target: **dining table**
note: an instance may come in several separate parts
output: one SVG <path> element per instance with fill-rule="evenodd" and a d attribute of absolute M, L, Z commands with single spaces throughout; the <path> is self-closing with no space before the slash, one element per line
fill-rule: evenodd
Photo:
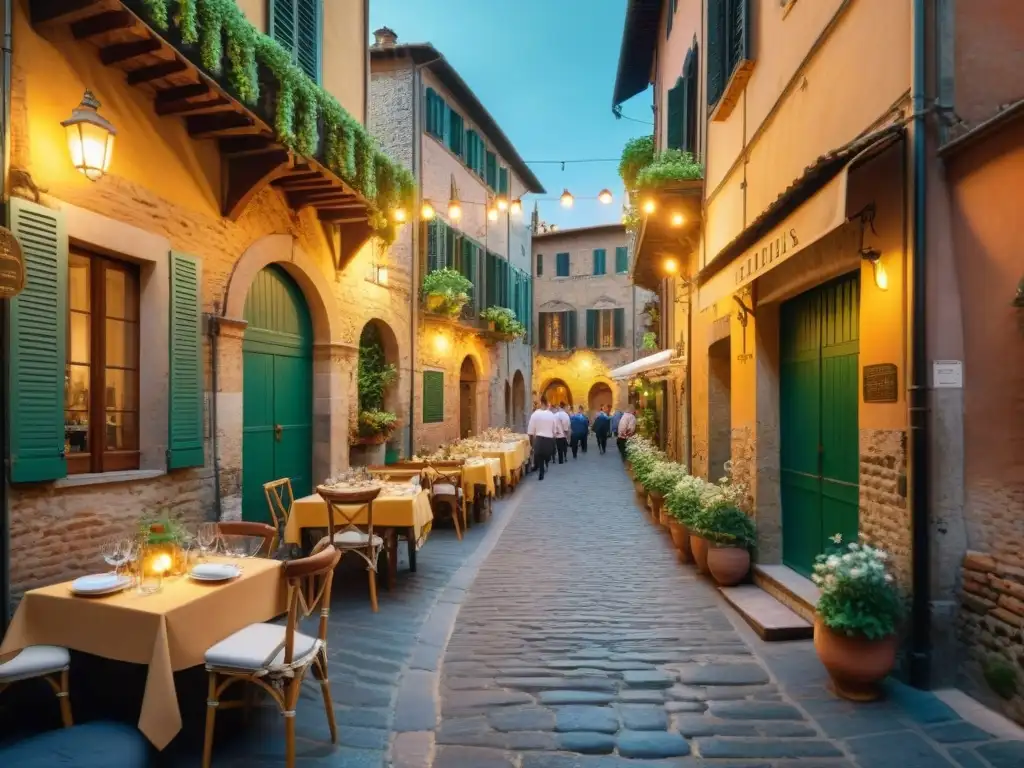
<path fill-rule="evenodd" d="M 524 464 L 529 454 L 528 443 L 524 448 L 524 443 L 520 440 L 506 442 L 487 444 L 480 449 L 480 453 L 483 457 L 496 458 L 500 461 L 502 479 L 507 483 L 511 483 L 513 478 L 513 472 Z"/>
<path fill-rule="evenodd" d="M 250 624 L 270 621 L 287 611 L 287 590 L 280 561 L 259 558 L 237 559 L 210 557 L 209 562 L 231 562 L 240 566 L 241 572 L 235 579 L 219 582 L 197 582 L 185 575 L 164 578 L 159 591 L 146 594 L 132 588 L 105 596 L 79 596 L 72 592 L 70 581 L 30 590 L 22 598 L 0 647 L 0 659 L 34 645 L 54 645 L 118 661 L 148 666 L 138 728 L 158 750 L 164 749 L 181 729 L 182 723 L 173 673 L 205 663 L 206 650 Z"/>

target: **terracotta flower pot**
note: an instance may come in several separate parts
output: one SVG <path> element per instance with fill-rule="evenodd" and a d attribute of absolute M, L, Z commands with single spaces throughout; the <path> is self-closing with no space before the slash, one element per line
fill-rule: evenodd
<path fill-rule="evenodd" d="M 643 485 L 640 481 L 634 480 L 634 484 L 635 492 L 640 496 L 646 500 L 646 490 Z"/>
<path fill-rule="evenodd" d="M 707 553 L 707 566 L 716 583 L 721 586 L 733 586 L 740 583 L 746 576 L 750 567 L 750 552 L 745 548 L 721 546 L 711 546 Z"/>
<path fill-rule="evenodd" d="M 838 696 L 853 701 L 864 702 L 877 700 L 882 694 L 881 683 L 894 666 L 899 638 L 894 634 L 878 640 L 872 640 L 862 637 L 851 637 L 833 631 L 824 624 L 820 618 L 816 616 L 814 628 L 814 646 L 831 679 L 834 691 Z"/>
<path fill-rule="evenodd" d="M 685 526 L 671 517 L 668 522 L 668 528 L 671 535 L 672 542 L 683 558 L 684 563 L 687 559 L 685 556 L 688 551 L 688 539 L 689 535 Z"/>
<path fill-rule="evenodd" d="M 658 523 L 664 528 L 668 531 L 672 521 L 672 517 L 666 508 L 662 507 L 659 514 L 658 519 Z"/>
<path fill-rule="evenodd" d="M 707 563 L 708 549 L 708 541 L 702 537 L 691 532 L 689 538 L 692 556 L 695 564 L 699 573 L 704 574 L 709 574 Z"/>

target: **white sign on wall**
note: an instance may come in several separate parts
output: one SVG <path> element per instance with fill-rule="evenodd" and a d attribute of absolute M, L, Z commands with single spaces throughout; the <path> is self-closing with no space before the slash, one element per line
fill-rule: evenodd
<path fill-rule="evenodd" d="M 954 388 L 959 389 L 963 387 L 963 380 L 962 361 L 954 360 L 935 360 L 933 363 L 933 388 Z"/>

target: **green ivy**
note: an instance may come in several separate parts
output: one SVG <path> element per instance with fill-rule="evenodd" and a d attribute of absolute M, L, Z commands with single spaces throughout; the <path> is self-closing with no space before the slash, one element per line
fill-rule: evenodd
<path fill-rule="evenodd" d="M 618 169 L 621 177 L 627 189 L 633 189 L 636 184 L 636 177 L 643 168 L 652 162 L 654 157 L 655 145 L 653 135 L 632 138 L 625 144 Z"/>
<path fill-rule="evenodd" d="M 259 67 L 268 70 L 277 82 L 274 128 L 278 140 L 290 150 L 307 157 L 317 156 L 323 139 L 323 162 L 372 204 L 371 221 L 387 244 L 392 242 L 397 231 L 384 215 L 398 207 L 411 208 L 415 192 L 415 183 L 411 172 L 382 153 L 365 128 L 348 113 L 333 96 L 314 82 L 293 62 L 289 53 L 278 43 L 252 26 L 233 0 L 173 0 L 174 12 L 170 6 L 172 0 L 140 0 L 145 16 L 158 30 L 165 31 L 173 24 L 186 46 L 198 46 L 200 65 L 212 75 L 226 77 L 229 86 L 243 103 L 255 107 L 260 97 Z M 225 58 L 228 64 L 227 72 L 222 71 Z M 323 136 L 318 127 L 322 116 Z"/>
<path fill-rule="evenodd" d="M 703 179 L 704 169 L 695 159 L 691 153 L 679 150 L 669 149 L 657 154 L 652 161 L 638 172 L 635 179 L 635 188 L 641 190 L 651 190 L 669 186 L 682 181 Z"/>

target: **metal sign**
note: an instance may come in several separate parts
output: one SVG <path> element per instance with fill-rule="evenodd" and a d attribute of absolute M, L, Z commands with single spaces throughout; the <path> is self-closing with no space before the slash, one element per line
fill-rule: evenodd
<path fill-rule="evenodd" d="M 954 360 L 935 360 L 933 363 L 933 388 L 963 388 L 963 380 L 962 361 Z"/>
<path fill-rule="evenodd" d="M 893 403 L 898 401 L 898 372 L 896 364 L 884 363 L 864 366 L 863 373 L 863 402 L 868 403 Z"/>
<path fill-rule="evenodd" d="M 23 256 L 21 246 L 12 232 L 4 227 L 0 227 L 0 299 L 10 299 L 21 293 L 25 284 L 25 272 Z"/>

